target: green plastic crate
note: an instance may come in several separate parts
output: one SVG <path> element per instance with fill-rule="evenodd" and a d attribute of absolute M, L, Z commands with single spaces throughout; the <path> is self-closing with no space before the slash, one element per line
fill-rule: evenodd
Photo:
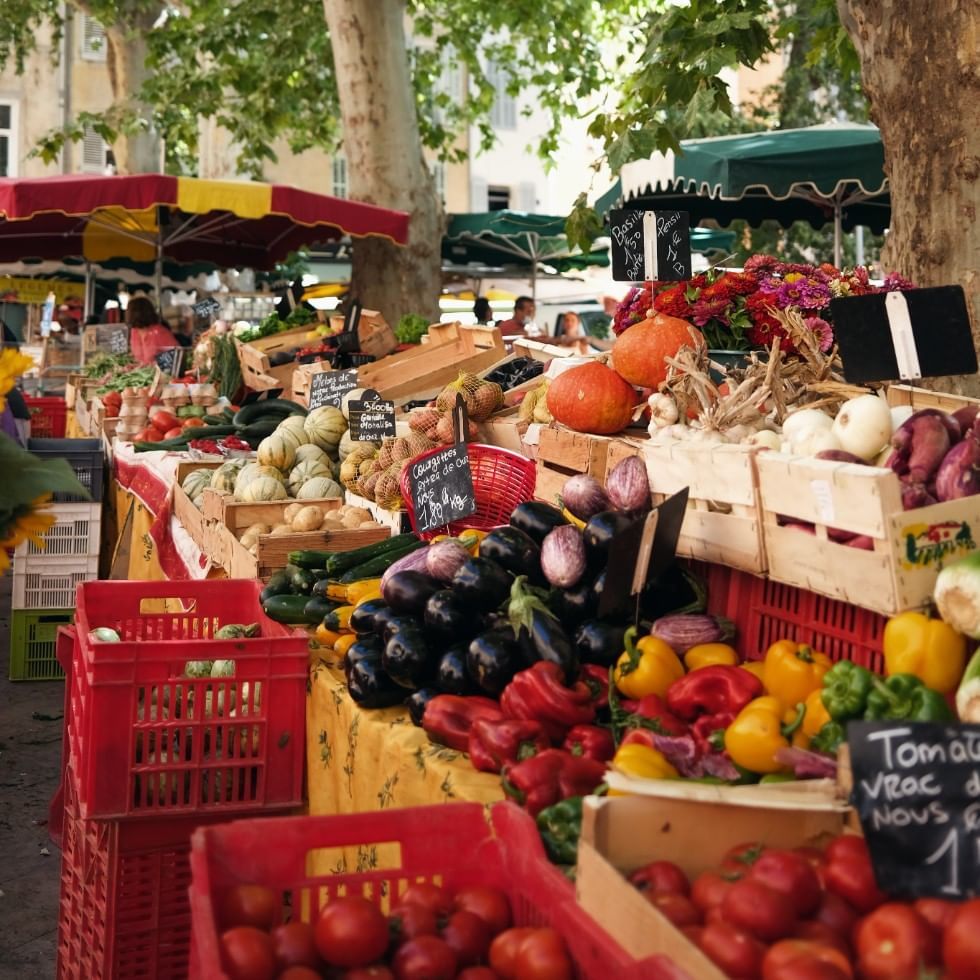
<path fill-rule="evenodd" d="M 63 680 L 64 673 L 56 658 L 56 638 L 58 627 L 72 623 L 75 609 L 32 609 L 28 610 L 13 610 L 11 614 L 11 640 L 9 670 L 9 680 L 16 681 Z"/>

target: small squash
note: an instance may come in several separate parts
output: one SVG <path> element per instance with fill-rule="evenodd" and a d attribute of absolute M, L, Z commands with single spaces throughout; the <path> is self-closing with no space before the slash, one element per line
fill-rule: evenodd
<path fill-rule="evenodd" d="M 336 452 L 344 433 L 348 428 L 347 422 L 340 410 L 332 406 L 322 406 L 310 412 L 305 421 L 305 432 L 310 442 L 327 452 Z"/>
<path fill-rule="evenodd" d="M 245 465 L 243 461 L 227 461 L 212 472 L 209 486 L 213 489 L 227 493 L 234 493 L 238 474 Z"/>
<path fill-rule="evenodd" d="M 330 466 L 315 460 L 301 463 L 294 466 L 290 473 L 287 486 L 290 493 L 295 496 L 303 485 L 310 480 L 317 477 L 322 477 L 333 480 L 333 472 Z"/>
<path fill-rule="evenodd" d="M 287 492 L 282 483 L 270 477 L 262 476 L 249 483 L 242 493 L 241 499 L 246 502 L 266 502 L 287 499 Z"/>
<path fill-rule="evenodd" d="M 306 443 L 298 447 L 295 454 L 295 465 L 299 463 L 310 461 L 320 461 L 326 465 L 330 465 L 330 460 L 327 454 L 319 447 L 311 443 Z"/>
<path fill-rule="evenodd" d="M 564 371 L 550 383 L 547 394 L 547 407 L 557 421 L 576 431 L 602 435 L 617 433 L 629 424 L 637 400 L 636 391 L 612 369 L 596 360 Z"/>
<path fill-rule="evenodd" d="M 295 460 L 295 454 L 299 444 L 293 442 L 286 433 L 282 433 L 278 431 L 262 440 L 259 444 L 257 452 L 257 460 L 261 465 L 274 467 L 279 470 L 287 470 L 291 468 Z"/>
<path fill-rule="evenodd" d="M 298 500 L 307 499 L 337 499 L 343 497 L 343 488 L 335 481 L 325 477 L 320 476 L 310 479 L 300 487 L 296 495 Z"/>

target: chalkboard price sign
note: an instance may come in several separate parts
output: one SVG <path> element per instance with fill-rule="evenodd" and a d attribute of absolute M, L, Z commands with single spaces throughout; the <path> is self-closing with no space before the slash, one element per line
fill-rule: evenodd
<path fill-rule="evenodd" d="M 213 298 L 209 297 L 193 304 L 192 309 L 193 313 L 198 317 L 212 319 L 221 311 L 221 304 Z"/>
<path fill-rule="evenodd" d="M 351 440 L 378 442 L 385 438 L 396 434 L 394 402 L 381 399 L 379 393 L 368 388 L 361 399 L 350 401 L 348 406 Z"/>
<path fill-rule="evenodd" d="M 325 371 L 316 373 L 311 376 L 309 398 L 309 411 L 327 405 L 339 408 L 344 395 L 358 387 L 357 374 L 356 368 L 342 371 Z"/>
<path fill-rule="evenodd" d="M 155 362 L 162 372 L 166 373 L 172 377 L 176 377 L 180 375 L 183 361 L 185 348 L 179 346 L 162 351 L 155 358 Z"/>
<path fill-rule="evenodd" d="M 682 211 L 645 211 L 624 209 L 611 211 L 609 217 L 612 251 L 613 278 L 618 281 L 639 281 L 643 279 L 663 281 L 677 281 L 689 279 L 692 274 L 689 213 Z"/>
<path fill-rule="evenodd" d="M 980 893 L 980 725 L 913 722 L 853 722 L 848 725 L 848 744 L 853 775 L 852 803 L 858 812 L 871 855 L 879 888 L 897 897 L 935 897 L 959 899 Z"/>
<path fill-rule="evenodd" d="M 421 533 L 442 527 L 471 515 L 476 511 L 474 488 L 468 453 L 464 442 L 443 449 L 410 464 L 410 485 L 415 516 L 415 527 L 417 532 Z"/>
<path fill-rule="evenodd" d="M 119 354 L 127 353 L 129 349 L 129 332 L 127 327 L 120 327 L 110 331 L 109 342 L 110 353 Z"/>

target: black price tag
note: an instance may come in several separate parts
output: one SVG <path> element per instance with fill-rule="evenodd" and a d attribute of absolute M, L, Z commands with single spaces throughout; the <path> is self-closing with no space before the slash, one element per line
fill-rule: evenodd
<path fill-rule="evenodd" d="M 192 310 L 195 316 L 211 320 L 221 311 L 221 304 L 213 298 L 209 297 L 205 299 L 197 302 L 192 305 Z"/>
<path fill-rule="evenodd" d="M 691 279 L 692 271 L 689 213 L 684 211 L 645 211 L 624 209 L 610 211 L 609 218 L 611 241 L 613 278 L 618 281 L 638 282 L 645 279 L 668 282 Z"/>
<path fill-rule="evenodd" d="M 177 377 L 180 375 L 183 362 L 185 348 L 179 346 L 160 352 L 155 358 L 155 362 L 161 371 L 173 377 Z"/>
<path fill-rule="evenodd" d="M 309 397 L 309 411 L 327 405 L 340 408 L 344 395 L 358 387 L 357 372 L 356 368 L 342 371 L 324 371 L 316 373 L 311 376 Z"/>
<path fill-rule="evenodd" d="M 109 338 L 109 349 L 112 354 L 121 354 L 129 352 L 129 331 L 127 327 L 124 326 L 113 329 L 110 333 Z"/>
<path fill-rule="evenodd" d="M 980 893 L 980 725 L 894 722 L 853 722 L 847 725 L 848 747 L 853 775 L 852 803 L 857 810 L 870 851 L 879 888 L 898 898 L 933 897 L 960 899 Z"/>
<path fill-rule="evenodd" d="M 371 389 L 367 389 L 361 399 L 351 401 L 348 405 L 350 431 L 352 440 L 359 441 L 380 442 L 383 438 L 396 435 L 395 411 L 394 402 L 381 399 L 379 393 Z"/>
<path fill-rule="evenodd" d="M 458 444 L 443 449 L 410 464 L 409 478 L 415 517 L 415 529 L 419 534 L 442 527 L 471 515 L 476 511 L 474 488 L 466 444 Z"/>
<path fill-rule="evenodd" d="M 961 286 L 945 286 L 832 299 L 830 303 L 835 338 L 839 347 L 845 379 L 854 385 L 876 381 L 915 380 L 922 378 L 977 373 L 978 365 L 964 292 Z"/>

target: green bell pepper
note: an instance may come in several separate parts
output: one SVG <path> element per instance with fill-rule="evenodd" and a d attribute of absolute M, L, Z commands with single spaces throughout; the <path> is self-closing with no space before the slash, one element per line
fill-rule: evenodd
<path fill-rule="evenodd" d="M 812 738 L 809 748 L 813 751 L 834 755 L 839 747 L 846 739 L 845 727 L 841 722 L 831 721 L 824 724 Z"/>
<path fill-rule="evenodd" d="M 874 678 L 871 692 L 868 697 L 864 719 L 871 720 L 943 721 L 952 720 L 953 715 L 944 697 L 939 693 L 927 687 L 913 674 L 895 674 L 885 680 Z"/>
<path fill-rule="evenodd" d="M 841 721 L 861 717 L 864 712 L 874 679 L 873 673 L 864 668 L 851 662 L 842 660 L 836 664 L 824 675 L 821 699 L 832 720 Z"/>
<path fill-rule="evenodd" d="M 561 865 L 575 865 L 577 861 L 577 848 L 582 826 L 582 797 L 571 797 L 540 811 L 536 818 L 537 826 L 549 858 L 554 863 Z"/>

